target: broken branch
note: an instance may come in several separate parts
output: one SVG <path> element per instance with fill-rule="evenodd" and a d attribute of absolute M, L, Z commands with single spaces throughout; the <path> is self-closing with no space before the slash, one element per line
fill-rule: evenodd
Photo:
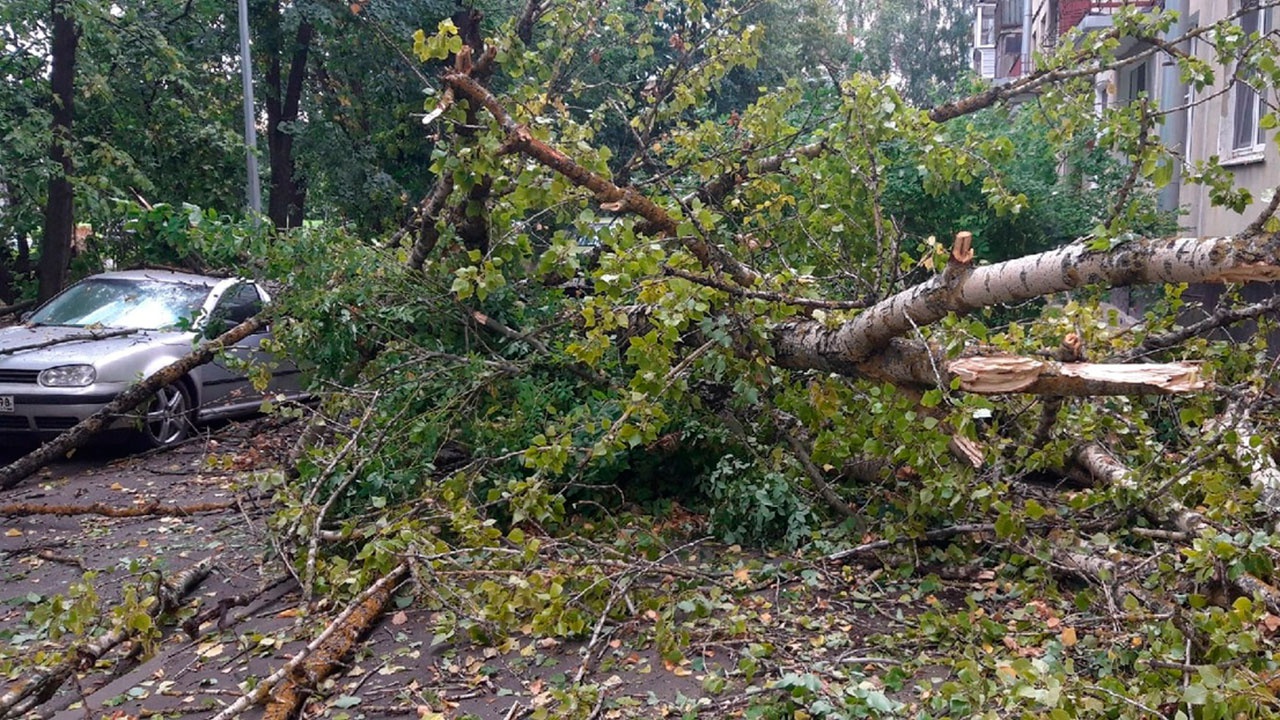
<path fill-rule="evenodd" d="M 68 516 L 89 515 L 97 515 L 115 518 L 131 518 L 148 516 L 163 517 L 185 517 L 200 513 L 221 511 L 237 507 L 237 501 L 197 503 L 189 505 L 181 505 L 162 503 L 157 500 L 152 500 L 141 504 L 125 507 L 111 506 L 104 503 L 94 503 L 87 505 L 45 505 L 30 503 L 13 503 L 0 505 L 0 516 L 16 517 L 42 515 Z"/>
<path fill-rule="evenodd" d="M 80 668 L 92 665 L 109 651 L 138 634 L 137 630 L 122 623 L 100 637 L 67 650 L 62 661 L 30 678 L 0 697 L 0 718 L 16 717 L 29 712 L 52 697 L 66 680 Z M 148 613 L 153 618 L 158 618 L 176 608 L 207 577 L 213 566 L 211 556 L 175 576 L 172 583 L 160 582 Z"/>
<path fill-rule="evenodd" d="M 211 720 L 228 720 L 237 717 L 250 707 L 263 703 L 277 686 L 283 685 L 273 704 L 282 708 L 284 703 L 290 703 L 287 714 L 273 716 L 269 708 L 266 717 L 288 717 L 302 700 L 298 680 L 305 684 L 309 676 L 317 683 L 324 678 L 311 675 L 297 677 L 304 666 L 311 672 L 325 670 L 324 677 L 332 672 L 338 662 L 381 615 L 393 591 L 408 574 L 410 564 L 402 562 L 360 594 L 318 635 L 283 666 L 259 683 L 249 692 L 214 716 Z M 318 658 L 313 662 L 308 661 L 313 657 Z"/>

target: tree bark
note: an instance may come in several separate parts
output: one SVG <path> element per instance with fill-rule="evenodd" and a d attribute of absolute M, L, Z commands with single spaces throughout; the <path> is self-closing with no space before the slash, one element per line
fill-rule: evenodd
<path fill-rule="evenodd" d="M 279 684 L 287 696 L 276 700 L 277 704 L 282 700 L 291 702 L 295 700 L 298 688 L 293 679 L 304 667 L 319 668 L 321 664 L 310 659 L 319 654 L 321 660 L 330 660 L 335 663 L 342 658 L 333 653 L 338 649 L 348 650 L 354 646 L 354 641 L 367 631 L 380 616 L 391 596 L 391 592 L 409 575 L 410 565 L 403 561 L 368 588 L 331 621 L 329 625 L 304 648 L 294 655 L 286 664 L 258 683 L 253 689 L 215 715 L 211 720 L 232 720 L 253 706 L 268 700 Z"/>
<path fill-rule="evenodd" d="M 886 346 L 889 340 L 940 320 L 952 313 L 963 315 L 984 307 L 1017 302 L 1095 284 L 1116 287 L 1144 284 L 1246 282 L 1280 279 L 1280 237 L 1273 236 L 1245 242 L 1233 237 L 1132 240 L 1110 251 L 1092 251 L 1082 243 L 993 265 L 940 273 L 931 280 L 886 299 L 849 321 L 833 328 L 810 319 L 781 324 L 774 332 L 776 358 L 783 366 L 833 370 L 865 362 Z"/>
<path fill-rule="evenodd" d="M 35 450 L 0 469 L 0 489 L 10 489 L 34 472 L 53 460 L 82 445 L 92 436 L 105 429 L 119 416 L 132 410 L 150 398 L 160 389 L 177 381 L 192 369 L 209 362 L 223 349 L 235 344 L 263 326 L 266 320 L 259 316 L 255 316 L 232 328 L 215 339 L 203 343 L 191 352 L 129 388 L 101 409 Z"/>
<path fill-rule="evenodd" d="M 54 168 L 48 183 L 48 194 L 44 211 L 44 224 L 38 268 L 38 300 L 42 302 L 59 292 L 65 284 L 70 261 L 74 226 L 74 193 L 71 183 L 74 167 L 71 150 L 73 136 L 75 67 L 79 36 L 79 29 L 72 15 L 72 3 L 67 0 L 52 0 L 51 8 L 52 22 L 50 83 L 53 96 L 51 134 L 49 157 Z"/>
<path fill-rule="evenodd" d="M 298 121 L 310 47 L 314 34 L 314 26 L 304 18 L 300 20 L 291 45 L 286 48 L 283 39 L 283 30 L 280 26 L 282 7 L 276 3 L 271 10 L 273 14 L 268 30 L 269 36 L 275 41 L 276 47 L 267 49 L 270 54 L 268 69 L 266 101 L 268 148 L 270 171 L 270 195 L 268 205 L 268 216 L 276 227 L 281 229 L 300 226 L 303 220 L 306 190 L 305 180 L 300 177 L 293 151 L 294 131 L 293 124 Z M 282 77 L 282 56 L 287 52 L 291 55 L 287 79 Z"/>

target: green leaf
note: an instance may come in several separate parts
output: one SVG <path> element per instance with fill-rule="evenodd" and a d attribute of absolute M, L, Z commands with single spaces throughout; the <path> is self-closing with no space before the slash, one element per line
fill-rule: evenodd
<path fill-rule="evenodd" d="M 332 706 L 342 709 L 348 709 L 360 705 L 362 701 L 361 697 L 352 695 L 343 695 L 335 699 Z"/>

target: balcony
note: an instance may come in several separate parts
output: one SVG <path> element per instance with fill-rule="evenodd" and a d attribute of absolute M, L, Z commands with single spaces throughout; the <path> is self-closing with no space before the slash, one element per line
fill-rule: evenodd
<path fill-rule="evenodd" d="M 1063 34 L 1075 27 L 1085 33 L 1103 31 L 1112 27 L 1114 14 L 1122 8 L 1159 9 L 1164 8 L 1164 0 L 1060 0 L 1058 7 L 1057 29 L 1059 34 Z M 1144 43 L 1132 38 L 1124 38 L 1116 55 L 1120 58 L 1124 58 L 1141 49 Z"/>

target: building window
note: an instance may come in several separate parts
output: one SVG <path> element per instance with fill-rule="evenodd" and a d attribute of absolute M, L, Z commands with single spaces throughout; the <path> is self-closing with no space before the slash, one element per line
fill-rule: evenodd
<path fill-rule="evenodd" d="M 975 39 L 975 46 L 979 48 L 994 48 L 996 44 L 996 9 L 994 5 L 979 5 L 977 9 L 978 17 Z"/>
<path fill-rule="evenodd" d="M 1131 103 L 1140 99 L 1148 93 L 1148 80 L 1147 63 L 1144 62 L 1128 72 L 1127 83 L 1126 100 Z"/>
<path fill-rule="evenodd" d="M 1259 120 L 1268 111 L 1265 99 L 1251 83 L 1257 71 L 1247 66 L 1238 66 L 1234 75 L 1234 83 L 1230 99 L 1230 157 L 1238 158 L 1261 156 L 1265 150 L 1264 132 Z M 1256 8 L 1257 0 L 1244 0 L 1244 7 L 1256 6 L 1238 18 L 1241 28 L 1247 36 L 1270 33 L 1272 26 L 1269 10 Z"/>

